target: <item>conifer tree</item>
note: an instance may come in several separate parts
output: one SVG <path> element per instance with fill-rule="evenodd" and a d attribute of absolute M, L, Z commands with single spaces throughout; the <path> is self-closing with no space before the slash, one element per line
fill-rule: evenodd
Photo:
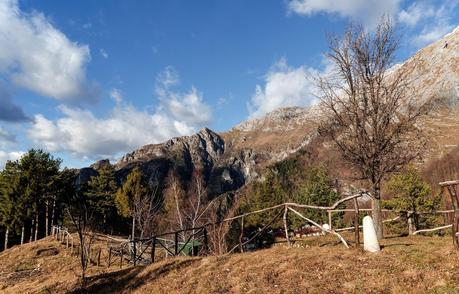
<path fill-rule="evenodd" d="M 26 216 L 32 219 L 34 233 L 34 238 L 36 241 L 39 231 L 39 215 L 46 211 L 49 205 L 49 201 L 54 195 L 55 191 L 56 179 L 59 174 L 61 159 L 56 159 L 48 153 L 41 150 L 31 149 L 19 159 L 20 183 L 24 193 L 21 197 L 21 201 L 26 210 Z M 41 231 L 47 232 L 49 228 L 46 227 L 46 229 Z M 47 219 L 48 215 L 46 215 L 45 220 Z"/>
<path fill-rule="evenodd" d="M 109 224 L 113 220 L 116 213 L 115 200 L 115 196 L 118 188 L 116 181 L 114 168 L 110 165 L 102 166 L 98 171 L 98 176 L 91 177 L 90 181 L 88 183 L 87 192 L 86 192 L 88 204 L 91 210 L 96 215 L 92 216 L 98 219 L 102 219 L 103 230 L 106 231 L 108 222 Z"/>
<path fill-rule="evenodd" d="M 0 225 L 6 229 L 5 236 L 4 248 L 8 248 L 8 237 L 10 233 L 15 231 L 23 218 L 21 206 L 19 206 L 20 199 L 19 170 L 17 161 L 8 161 L 5 166 L 5 167 L 0 173 Z"/>
<path fill-rule="evenodd" d="M 413 166 L 410 166 L 398 174 L 392 175 L 386 185 L 387 191 L 392 198 L 383 202 L 385 208 L 409 212 L 407 218 L 409 229 L 409 233 L 411 234 L 422 226 L 436 220 L 431 215 L 422 215 L 416 214 L 416 212 L 423 211 L 433 211 L 439 208 L 440 200 L 440 196 L 432 195 L 432 191 L 428 183 L 424 181 L 420 174 Z"/>

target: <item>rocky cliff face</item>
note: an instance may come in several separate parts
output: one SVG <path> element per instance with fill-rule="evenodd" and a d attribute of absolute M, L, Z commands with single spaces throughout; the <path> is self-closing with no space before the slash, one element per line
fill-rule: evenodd
<path fill-rule="evenodd" d="M 239 188 L 256 176 L 254 169 L 256 165 L 255 154 L 248 150 L 241 150 L 235 153 L 227 150 L 224 139 L 218 134 L 206 128 L 190 136 L 173 138 L 161 144 L 153 144 L 144 146 L 124 156 L 114 165 L 119 182 L 122 183 L 131 170 L 135 167 L 139 167 L 149 179 L 151 185 L 164 184 L 174 176 L 186 185 L 195 173 L 199 173 L 207 184 L 209 195 L 217 195 L 229 191 L 233 191 Z M 96 174 L 99 168 L 110 163 L 106 160 L 101 160 L 87 168 L 81 169 L 81 178 L 83 182 Z"/>

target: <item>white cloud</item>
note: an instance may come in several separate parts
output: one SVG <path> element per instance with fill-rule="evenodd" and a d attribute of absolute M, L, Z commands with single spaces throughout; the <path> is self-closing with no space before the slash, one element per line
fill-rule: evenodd
<path fill-rule="evenodd" d="M 407 9 L 403 9 L 399 12 L 397 20 L 402 24 L 408 25 L 410 27 L 414 27 L 424 18 L 433 16 L 435 13 L 433 6 L 425 2 L 413 2 Z"/>
<path fill-rule="evenodd" d="M 92 99 L 97 93 L 96 87 L 86 81 L 85 72 L 85 67 L 90 58 L 89 47 L 69 40 L 62 32 L 55 28 L 43 14 L 38 12 L 24 13 L 19 9 L 17 0 L 1 0 L 0 5 L 0 73 L 5 75 L 17 85 L 21 86 L 37 93 L 57 99 Z"/>
<path fill-rule="evenodd" d="M 185 121 L 190 124 L 195 125 L 207 125 L 212 120 L 212 112 L 210 107 L 203 102 L 202 94 L 197 91 L 195 87 L 192 87 L 188 93 L 179 93 L 172 90 L 170 88 L 179 83 L 179 78 L 177 72 L 172 67 L 168 67 L 157 77 L 156 92 L 163 106 L 167 109 L 175 119 Z"/>
<path fill-rule="evenodd" d="M 288 11 L 302 15 L 310 16 L 321 13 L 336 14 L 342 17 L 349 18 L 362 22 L 369 27 L 374 27 L 383 15 L 387 15 L 392 16 L 396 14 L 402 1 L 403 0 L 320 0 L 292 0 L 288 2 Z"/>
<path fill-rule="evenodd" d="M 302 67 L 294 68 L 288 66 L 286 60 L 282 57 L 270 70 L 265 77 L 265 86 L 257 85 L 255 91 L 248 106 L 251 117 L 259 117 L 269 112 L 281 107 L 296 106 L 309 106 L 315 102 L 313 77 L 319 74 L 318 70 Z"/>
<path fill-rule="evenodd" d="M 16 160 L 20 158 L 24 153 L 25 152 L 17 151 L 8 152 L 0 150 L 0 169 L 3 169 L 4 167 L 4 166 L 8 160 Z"/>
<path fill-rule="evenodd" d="M 202 97 L 195 88 L 184 94 L 174 92 L 168 87 L 172 84 L 170 79 L 162 79 L 172 73 L 162 72 L 158 79 L 164 82 L 156 87 L 161 90 L 160 105 L 152 112 L 137 109 L 129 104 L 118 103 L 105 118 L 99 118 L 89 111 L 65 106 L 58 107 L 63 117 L 53 121 L 40 114 L 36 115 L 32 126 L 28 133 L 28 137 L 39 147 L 53 152 L 66 151 L 80 157 L 94 159 L 104 157 L 114 158 L 122 153 L 127 152 L 146 144 L 162 142 L 172 137 L 191 134 L 204 125 L 211 116 L 210 108 L 202 101 Z M 114 88 L 115 97 L 120 93 Z M 178 75 L 175 75 L 175 83 L 178 83 Z M 169 86 L 164 88 L 164 84 Z"/>
<path fill-rule="evenodd" d="M 447 0 L 437 3 L 432 1 L 416 2 L 409 6 L 406 10 L 402 10 L 399 15 L 399 22 L 410 27 L 419 27 L 418 32 L 411 39 L 412 44 L 417 47 L 421 47 L 438 40 L 446 34 L 452 31 L 457 25 L 453 18 L 454 12 L 459 3 L 459 0 Z"/>
<path fill-rule="evenodd" d="M 110 93 L 110 97 L 118 104 L 122 102 L 123 98 L 120 90 L 119 90 L 115 88 L 113 89 L 112 89 Z"/>
<path fill-rule="evenodd" d="M 63 117 L 55 121 L 50 120 L 41 115 L 36 115 L 34 123 L 27 136 L 40 146 L 50 151 L 68 151 L 79 156 L 92 158 L 103 157 L 111 157 L 120 152 L 125 152 L 150 143 L 158 143 L 176 135 L 185 135 L 191 131 L 165 115 L 158 113 L 150 114 L 144 111 L 140 111 L 128 105 L 116 106 L 106 118 L 97 118 L 90 111 L 60 106 Z"/>
<path fill-rule="evenodd" d="M 109 56 L 105 49 L 101 48 L 100 51 L 101 56 L 106 59 L 109 57 Z"/>
<path fill-rule="evenodd" d="M 445 23 L 443 24 L 438 24 L 434 25 L 431 27 L 426 27 L 422 30 L 420 34 L 416 36 L 412 39 L 413 44 L 417 46 L 417 47 L 421 47 L 428 44 L 438 40 L 448 33 L 452 31 L 453 30 L 455 26 L 450 24 Z"/>

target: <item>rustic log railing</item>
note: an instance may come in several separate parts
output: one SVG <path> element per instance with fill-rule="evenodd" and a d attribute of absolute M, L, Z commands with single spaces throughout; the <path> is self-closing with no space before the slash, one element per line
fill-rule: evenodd
<path fill-rule="evenodd" d="M 456 249 L 459 249 L 459 235 L 458 237 L 459 231 L 459 197 L 458 193 L 457 188 L 459 185 L 459 180 L 453 180 L 455 181 L 450 181 L 440 182 L 439 184 L 442 190 L 442 192 L 446 189 L 449 193 L 453 209 L 452 232 L 453 244 Z"/>

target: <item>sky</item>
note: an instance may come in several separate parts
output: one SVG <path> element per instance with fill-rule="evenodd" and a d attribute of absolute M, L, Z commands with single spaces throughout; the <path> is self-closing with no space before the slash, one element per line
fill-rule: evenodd
<path fill-rule="evenodd" d="M 84 167 L 99 159 L 108 158 L 113 161 L 145 144 L 159 143 L 176 136 L 189 135 L 204 127 L 217 131 L 225 131 L 245 120 L 259 117 L 280 107 L 293 106 L 308 106 L 315 103 L 313 78 L 327 71 L 328 61 L 323 57 L 327 49 L 327 34 L 342 34 L 348 22 L 362 23 L 368 31 L 373 30 L 382 15 L 391 16 L 402 38 L 396 61 L 401 62 L 421 48 L 453 30 L 459 23 L 459 0 L 429 1 L 385 0 L 195 0 L 141 0 L 137 1 L 93 0 L 64 1 L 52 0 L 0 0 L 0 169 L 7 160 L 15 160 L 30 148 L 40 148 L 62 159 L 64 167 Z"/>

